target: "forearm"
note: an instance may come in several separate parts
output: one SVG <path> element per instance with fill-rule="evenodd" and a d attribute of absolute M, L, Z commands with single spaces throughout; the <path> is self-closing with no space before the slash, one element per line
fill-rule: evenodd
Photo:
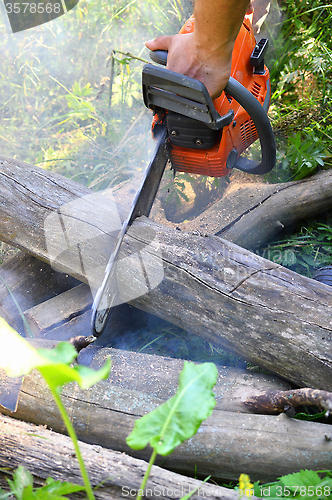
<path fill-rule="evenodd" d="M 162 36 L 145 43 L 150 50 L 168 50 L 168 57 L 167 68 L 176 72 L 198 79 L 204 83 L 212 97 L 217 97 L 227 84 L 231 72 L 232 52 L 236 38 L 250 3 L 249 0 L 196 0 L 194 9 L 195 25 L 194 32 L 169 36 Z"/>
<path fill-rule="evenodd" d="M 196 0 L 194 9 L 195 25 L 195 35 L 196 43 L 200 45 L 202 49 L 217 51 L 221 51 L 225 50 L 231 54 L 234 44 L 236 38 L 242 23 L 244 16 L 249 8 L 250 0 Z"/>

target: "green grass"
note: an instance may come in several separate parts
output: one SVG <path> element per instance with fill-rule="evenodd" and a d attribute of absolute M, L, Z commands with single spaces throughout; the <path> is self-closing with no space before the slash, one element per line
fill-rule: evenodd
<path fill-rule="evenodd" d="M 272 102 L 270 113 L 278 147 L 276 169 L 264 178 L 270 182 L 281 182 L 300 179 L 311 175 L 320 170 L 332 167 L 332 44 L 330 30 L 332 19 L 332 5 L 321 0 L 294 2 L 290 0 L 279 2 L 283 18 L 276 37 L 271 30 L 272 44 L 268 58 L 272 87 Z M 331 241 L 332 221 L 332 213 L 325 213 L 320 217 L 306 222 L 293 229 L 293 233 L 286 232 L 259 250 L 259 254 L 311 278 L 318 267 L 332 263 Z"/>
<path fill-rule="evenodd" d="M 321 0 L 293 2 L 286 0 L 280 3 L 283 19 L 277 38 L 271 33 L 272 45 L 268 59 L 272 88 L 272 105 L 270 111 L 276 136 L 278 141 L 278 168 L 270 175 L 269 179 L 281 181 L 300 178 L 316 172 L 319 167 L 329 168 L 332 164 L 332 88 L 331 80 L 332 74 L 332 45 L 330 31 L 332 16 L 332 6 Z"/>
<path fill-rule="evenodd" d="M 134 0 L 111 3 L 101 0 L 88 1 L 81 0 L 76 8 L 65 16 L 43 26 L 13 35 L 5 32 L 5 26 L 0 26 L 2 45 L 2 66 L 0 72 L 0 145 L 2 154 L 50 169 L 95 189 L 101 189 L 131 177 L 135 171 L 144 168 L 152 146 L 149 130 L 150 124 L 150 114 L 144 109 L 140 88 L 142 61 L 122 56 L 120 52 L 131 52 L 134 56 L 147 57 L 144 41 L 167 31 L 177 31 L 188 13 L 177 0 L 145 1 Z M 109 59 L 115 49 L 116 53 L 112 91 L 112 101 L 110 101 L 110 84 L 111 70 Z"/>
<path fill-rule="evenodd" d="M 298 273 L 312 278 L 314 274 L 321 266 L 332 265 L 332 212 L 330 211 L 319 217 L 298 225 L 292 234 L 286 235 L 275 240 L 260 249 L 258 253 L 262 256 L 282 265 Z"/>

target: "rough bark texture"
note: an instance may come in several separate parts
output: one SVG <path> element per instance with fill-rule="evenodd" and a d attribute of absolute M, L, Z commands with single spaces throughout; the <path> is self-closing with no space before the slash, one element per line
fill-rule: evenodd
<path fill-rule="evenodd" d="M 90 398 L 100 398 L 105 400 L 104 405 L 107 409 L 107 394 L 113 387 L 120 393 L 123 388 L 125 398 L 131 390 L 141 394 L 141 403 L 148 404 L 152 398 L 158 404 L 174 395 L 177 387 L 179 374 L 183 367 L 183 360 L 166 357 L 127 351 L 103 347 L 90 346 L 79 354 L 78 363 L 97 369 L 103 365 L 109 356 L 112 362 L 112 369 L 107 382 L 102 381 L 95 387 L 89 388 L 89 393 L 82 392 L 82 399 L 88 407 Z M 225 411 L 250 412 L 244 403 L 248 397 L 253 396 L 260 391 L 286 390 L 291 387 L 288 383 L 270 374 L 259 372 L 252 372 L 244 369 L 222 366 L 218 366 L 219 377 L 215 387 L 216 409 Z M 28 404 L 26 393 L 33 389 L 36 406 L 44 396 L 44 385 L 38 377 L 34 374 L 25 377 L 19 397 L 19 418 L 23 418 L 25 409 L 32 406 Z M 34 339 L 29 342 L 36 347 L 52 347 L 57 343 L 52 340 Z M 6 379 L 5 375 L 0 372 L 1 388 L 5 387 Z M 42 423 L 41 419 L 38 423 Z"/>
<path fill-rule="evenodd" d="M 124 301 L 167 320 L 235 353 L 300 385 L 325 390 L 332 390 L 331 312 L 332 307 L 329 287 L 298 275 L 218 237 L 206 237 L 195 234 L 187 234 L 154 223 L 148 219 L 143 218 L 134 222 L 125 240 L 122 253 L 128 258 L 136 254 L 131 265 L 120 266 L 117 277 Z M 102 280 L 103 268 L 114 242 L 114 235 L 122 219 L 106 197 L 97 197 L 84 188 L 53 174 L 10 160 L 2 160 L 3 196 L 0 211 L 1 234 L 4 240 L 25 248 L 42 260 L 55 262 L 57 267 L 84 281 L 88 281 L 93 288 Z M 158 283 L 162 270 L 163 278 L 158 285 L 147 293 L 135 299 L 131 296 L 132 290 L 147 292 L 146 274 Z M 294 189 L 301 186 L 307 196 L 312 180 L 294 185 Z M 142 258 L 145 266 L 145 274 L 140 267 Z M 293 188 L 283 190 L 290 195 Z"/>
<path fill-rule="evenodd" d="M 304 388 L 300 389 L 295 389 L 287 391 L 263 391 L 259 394 L 249 397 L 244 403 L 249 409 L 255 413 L 276 414 L 282 412 L 291 407 L 304 406 L 317 406 L 321 411 L 325 410 L 327 417 L 332 410 L 332 393 L 330 392 L 317 390 L 309 388 Z"/>
<path fill-rule="evenodd" d="M 68 437 L 48 430 L 44 427 L 24 423 L 2 416 L 0 420 L 0 434 L 1 438 L 0 457 L 0 467 L 7 469 L 24 466 L 33 474 L 36 484 L 41 483 L 49 476 L 56 480 L 67 481 L 77 484 L 83 484 L 71 441 Z M 131 457 L 123 453 L 108 450 L 96 445 L 90 445 L 80 441 L 80 448 L 84 458 L 90 480 L 93 487 L 102 484 L 95 491 L 96 500 L 103 500 L 135 497 L 135 490 L 139 490 L 147 466 L 146 462 Z M 198 500 L 208 497 L 213 499 L 236 500 L 239 495 L 233 490 L 227 489 L 216 485 L 203 483 L 198 480 L 182 476 L 155 466 L 147 485 L 145 498 L 151 499 L 177 499 L 198 488 L 197 492 L 191 498 Z M 0 484 L 8 489 L 8 485 L 5 479 L 6 475 L 1 471 L 0 476 Z M 74 498 L 84 498 L 84 494 L 76 494 Z"/>
<path fill-rule="evenodd" d="M 267 184 L 260 182 L 247 175 L 237 172 L 221 199 L 216 202 L 209 208 L 196 218 L 190 221 L 176 224 L 184 231 L 197 231 L 220 235 L 223 238 L 233 242 L 246 249 L 254 250 L 263 244 L 268 242 L 287 227 L 291 227 L 298 222 L 320 214 L 332 206 L 332 172 L 329 170 L 300 181 L 281 184 Z M 164 223 L 163 219 L 159 217 L 159 222 Z"/>
<path fill-rule="evenodd" d="M 210 475 L 219 480 L 228 479 L 236 481 L 241 470 L 249 474 L 251 479 L 266 482 L 275 479 L 279 476 L 304 469 L 324 470 L 331 467 L 332 442 L 329 438 L 331 429 L 329 425 L 293 420 L 283 414 L 279 416 L 251 415 L 220 410 L 217 409 L 201 426 L 197 434 L 166 457 L 158 457 L 157 463 L 168 469 L 189 475 L 203 477 Z M 66 386 L 62 394 L 62 398 L 80 440 L 89 443 L 124 452 L 138 458 L 149 460 L 151 450 L 133 451 L 126 444 L 126 438 L 133 428 L 135 420 L 153 409 L 164 400 L 152 393 L 147 394 L 133 389 L 129 390 L 106 382 L 101 382 L 87 391 L 83 391 L 73 384 Z M 56 432 L 64 434 L 65 430 L 58 411 L 41 377 L 34 373 L 24 379 L 17 410 L 15 414 L 1 409 L 5 414 L 37 424 L 45 424 Z"/>
<path fill-rule="evenodd" d="M 248 360 L 300 385 L 331 391 L 332 383 L 331 373 L 332 361 L 331 336 L 331 318 L 332 307 L 330 287 L 304 277 L 266 260 L 218 237 L 193 236 L 182 232 L 155 225 L 156 236 L 159 242 L 164 268 L 164 278 L 158 287 L 131 302 L 136 307 L 147 310 L 203 337 L 216 345 L 222 345 Z M 152 222 L 142 218 L 133 225 L 128 235 L 131 253 L 135 251 L 135 239 L 141 248 L 144 244 L 144 229 L 153 227 Z M 129 277 L 125 271 L 118 279 L 126 281 Z"/>

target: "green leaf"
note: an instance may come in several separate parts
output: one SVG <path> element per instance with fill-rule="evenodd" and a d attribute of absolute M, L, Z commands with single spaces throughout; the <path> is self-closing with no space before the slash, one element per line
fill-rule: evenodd
<path fill-rule="evenodd" d="M 78 365 L 72 367 L 68 365 L 77 357 L 77 352 L 73 346 L 69 343 L 61 342 L 53 349 L 43 349 L 37 350 L 33 347 L 0 317 L 0 367 L 4 369 L 9 377 L 16 377 L 28 374 L 34 368 L 38 369 L 47 381 L 51 387 L 58 387 L 62 386 L 66 383 L 76 381 L 83 389 L 87 389 L 100 380 L 107 378 L 110 370 L 110 362 L 108 359 L 103 367 L 96 371 L 90 368 Z"/>
<path fill-rule="evenodd" d="M 321 483 L 321 479 L 317 472 L 309 470 L 301 470 L 300 472 L 286 475 L 280 478 L 280 480 L 283 485 L 288 487 L 291 491 L 295 490 L 297 486 L 316 486 Z"/>
<path fill-rule="evenodd" d="M 32 489 L 33 483 L 33 476 L 28 470 L 21 466 L 19 466 L 15 471 L 13 475 L 13 480 L 7 479 L 9 485 L 12 493 L 15 495 L 18 500 L 23 500 L 23 495 L 25 487 L 31 487 Z"/>
<path fill-rule="evenodd" d="M 58 481 L 54 481 L 52 478 L 48 478 L 45 485 L 41 487 L 33 489 L 31 485 L 26 486 L 23 492 L 22 500 L 68 500 L 68 497 L 62 496 L 64 495 L 73 493 L 79 491 L 85 490 L 84 486 L 81 486 L 70 483 Z"/>
<path fill-rule="evenodd" d="M 57 362 L 47 364 L 37 367 L 50 386 L 56 387 L 60 387 L 67 383 L 76 381 L 82 389 L 87 389 L 99 381 L 108 377 L 110 370 L 110 360 L 108 359 L 104 365 L 100 369 L 96 371 L 88 367 L 79 365 L 69 366 L 65 363 Z M 67 346 L 71 352 L 73 345 L 66 343 L 59 343 L 55 348 L 49 351 L 55 351 L 59 350 L 61 352 L 54 354 L 55 359 L 61 359 L 61 354 L 64 353 L 66 361 L 68 358 Z M 43 355 L 47 350 L 41 349 Z M 78 355 L 74 348 L 75 353 L 75 357 Z"/>
<path fill-rule="evenodd" d="M 212 389 L 217 380 L 218 373 L 214 363 L 206 363 L 198 365 L 185 361 L 183 369 L 180 374 L 178 388 L 176 394 L 166 402 L 148 414 L 136 421 L 133 431 L 127 438 L 127 444 L 134 449 L 143 449 L 148 443 L 161 455 L 167 455 L 184 441 L 192 437 L 197 431 L 202 421 L 210 415 L 216 403 Z"/>
<path fill-rule="evenodd" d="M 18 377 L 29 373 L 32 369 L 49 362 L 44 358 L 22 337 L 2 318 L 0 318 L 0 367 L 4 369 L 9 377 Z"/>
<path fill-rule="evenodd" d="M 48 479 L 47 477 L 46 484 L 41 489 L 48 492 L 60 495 L 64 495 L 73 493 L 79 491 L 85 490 L 84 486 L 78 485 L 68 482 L 55 481 L 53 478 L 49 477 Z"/>
<path fill-rule="evenodd" d="M 43 349 L 45 348 L 38 349 L 38 353 L 45 358 L 46 358 L 53 363 L 62 363 L 69 364 L 73 362 L 77 356 L 77 352 L 73 345 L 67 342 L 60 342 L 55 348 L 49 349 Z"/>
<path fill-rule="evenodd" d="M 297 413 L 293 418 L 295 419 L 307 421 L 314 421 L 324 417 L 326 411 L 324 411 L 313 415 L 302 412 Z"/>

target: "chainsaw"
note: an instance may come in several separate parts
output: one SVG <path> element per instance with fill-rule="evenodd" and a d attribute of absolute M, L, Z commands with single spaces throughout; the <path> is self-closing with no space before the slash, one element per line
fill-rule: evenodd
<path fill-rule="evenodd" d="M 122 241 L 127 230 L 135 219 L 143 215 L 148 217 L 167 163 L 170 160 L 174 173 L 181 172 L 216 177 L 226 176 L 235 168 L 248 173 L 261 175 L 273 170 L 276 158 L 276 147 L 273 133 L 267 114 L 270 103 L 270 81 L 268 68 L 264 65 L 264 58 L 269 40 L 263 38 L 257 44 L 253 33 L 250 18 L 246 16 L 241 27 L 235 43 L 232 59 L 231 77 L 220 97 L 212 100 L 205 86 L 202 82 L 166 69 L 167 59 L 167 51 L 155 51 L 150 54 L 152 61 L 162 65 L 145 64 L 142 73 L 142 87 L 144 103 L 154 114 L 152 124 L 152 133 L 157 142 L 154 155 L 148 166 L 144 179 L 136 195 L 129 214 L 118 235 L 116 244 L 106 268 L 103 282 L 96 294 L 92 308 L 92 324 L 93 336 L 101 336 L 116 300 L 117 292 L 116 265 Z M 259 138 L 262 161 L 254 161 L 240 155 Z M 179 33 L 191 33 L 194 28 L 194 18 L 190 17 Z"/>

